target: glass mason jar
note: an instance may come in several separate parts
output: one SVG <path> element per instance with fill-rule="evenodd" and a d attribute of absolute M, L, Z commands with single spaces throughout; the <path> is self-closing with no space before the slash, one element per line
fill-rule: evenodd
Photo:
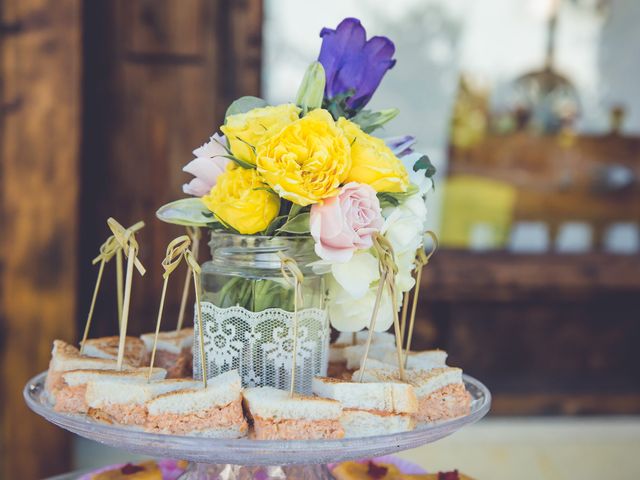
<path fill-rule="evenodd" d="M 314 251 L 314 243 L 312 237 L 281 237 L 251 236 L 212 231 L 210 244 L 212 260 L 202 265 L 201 282 L 203 292 L 201 299 L 204 339 L 208 379 L 227 371 L 238 369 L 245 387 L 268 386 L 285 389 L 290 387 L 293 356 L 294 322 L 297 318 L 296 392 L 311 393 L 311 379 L 317 375 L 325 375 L 328 361 L 329 325 L 325 299 L 324 277 L 314 273 L 309 264 L 318 259 Z M 302 302 L 294 313 L 294 286 L 283 276 L 279 252 L 296 261 L 304 277 L 301 286 Z M 195 317 L 194 378 L 201 378 L 198 321 Z"/>

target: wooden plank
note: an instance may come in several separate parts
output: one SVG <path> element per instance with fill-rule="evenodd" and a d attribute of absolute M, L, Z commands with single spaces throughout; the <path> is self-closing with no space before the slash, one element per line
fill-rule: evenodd
<path fill-rule="evenodd" d="M 0 477 L 10 479 L 38 479 L 67 470 L 69 466 L 69 436 L 28 411 L 20 393 L 28 378 L 46 368 L 53 338 L 73 339 L 75 334 L 77 205 L 81 72 L 81 0 L 1 0 L 0 76 L 2 80 L 0 104 L 7 106 L 0 117 L 0 184 L 2 219 L 2 234 L 0 241 L 1 330 L 2 348 L 0 352 L 2 443 Z"/>

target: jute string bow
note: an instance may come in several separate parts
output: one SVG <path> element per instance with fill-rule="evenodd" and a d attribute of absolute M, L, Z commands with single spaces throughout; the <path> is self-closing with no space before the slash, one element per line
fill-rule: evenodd
<path fill-rule="evenodd" d="M 81 353 L 84 353 L 85 342 L 87 340 L 98 294 L 101 284 L 105 264 L 109 262 L 114 256 L 120 254 L 121 259 L 122 247 L 114 235 L 110 235 L 107 239 L 101 246 L 99 250 L 99 255 L 92 260 L 93 265 L 100 263 L 90 306 L 81 343 Z M 118 316 L 119 328 L 121 328 L 122 308 L 120 300 L 123 295 L 122 288 L 122 283 L 119 277 L 121 273 L 121 268 L 117 270 L 118 306 Z M 144 222 L 140 221 L 131 226 L 126 230 L 132 233 L 138 231 L 144 227 Z"/>
<path fill-rule="evenodd" d="M 404 365 L 402 349 L 402 341 L 398 314 L 396 290 L 396 277 L 398 269 L 394 259 L 393 249 L 387 238 L 376 232 L 373 236 L 373 247 L 377 255 L 380 275 L 379 282 L 369 327 L 369 332 L 362 360 L 361 359 L 359 382 L 363 381 L 367 360 L 373 338 L 377 318 L 379 311 L 382 298 L 386 288 L 391 298 L 394 320 L 394 325 L 396 341 L 396 349 L 399 371 L 400 380 L 404 381 L 405 377 Z"/>
<path fill-rule="evenodd" d="M 156 324 L 153 347 L 152 349 L 148 376 L 148 380 L 150 380 L 152 373 L 155 360 L 158 339 L 168 283 L 169 278 L 171 274 L 179 265 L 184 256 L 185 251 L 189 248 L 191 241 L 188 236 L 184 235 L 174 239 L 168 244 L 165 257 L 162 262 L 162 266 L 164 270 L 163 277 L 164 278 Z"/>
<path fill-rule="evenodd" d="M 113 236 L 127 259 L 126 275 L 125 280 L 120 333 L 117 364 L 117 369 L 121 371 L 124 356 L 125 344 L 130 302 L 132 283 L 133 268 L 136 268 L 140 275 L 144 275 L 146 271 L 144 267 L 137 257 L 139 246 L 135 238 L 135 233 L 130 229 L 126 229 L 118 222 L 111 217 L 106 221 L 113 234 Z"/>
<path fill-rule="evenodd" d="M 281 262 L 281 272 L 284 279 L 294 288 L 294 305 L 293 326 L 292 365 L 290 391 L 290 396 L 293 397 L 295 389 L 295 384 L 298 341 L 298 311 L 303 305 L 302 285 L 304 277 L 296 261 L 292 258 L 279 251 L 277 253 Z"/>
<path fill-rule="evenodd" d="M 188 291 L 192 273 L 191 267 L 189 267 L 185 277 L 177 324 L 176 331 L 180 331 L 182 329 L 188 297 Z M 201 235 L 199 227 L 186 227 L 187 233 L 191 240 L 191 254 L 197 262 Z"/>

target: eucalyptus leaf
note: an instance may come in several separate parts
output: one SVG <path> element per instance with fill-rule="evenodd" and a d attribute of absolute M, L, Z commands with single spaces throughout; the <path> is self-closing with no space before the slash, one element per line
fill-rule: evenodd
<path fill-rule="evenodd" d="M 258 97 L 252 96 L 243 96 L 231 103 L 227 110 L 225 114 L 225 124 L 227 117 L 232 115 L 246 113 L 255 108 L 261 108 L 269 105 L 264 99 Z"/>
<path fill-rule="evenodd" d="M 161 207 L 156 213 L 157 218 L 167 223 L 185 226 L 206 227 L 212 222 L 211 213 L 206 207 L 200 198 L 186 198 L 172 202 Z"/>
<path fill-rule="evenodd" d="M 298 215 L 292 219 L 287 221 L 283 226 L 278 229 L 278 232 L 283 232 L 295 234 L 306 234 L 310 232 L 310 212 L 306 212 Z"/>
<path fill-rule="evenodd" d="M 362 110 L 351 119 L 354 122 L 358 124 L 365 133 L 371 133 L 385 124 L 394 118 L 399 114 L 399 109 L 396 108 L 387 109 L 378 111 Z"/>
<path fill-rule="evenodd" d="M 316 61 L 309 66 L 305 73 L 301 84 L 298 90 L 296 98 L 296 104 L 303 109 L 303 116 L 309 111 L 314 109 L 321 108 L 323 99 L 326 79 L 325 71 L 322 64 Z"/>

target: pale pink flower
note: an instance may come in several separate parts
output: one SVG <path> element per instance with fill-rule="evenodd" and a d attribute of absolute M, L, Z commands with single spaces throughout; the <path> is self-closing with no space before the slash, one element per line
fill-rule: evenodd
<path fill-rule="evenodd" d="M 193 151 L 193 154 L 197 157 L 186 165 L 182 170 L 195 176 L 189 183 L 183 185 L 183 193 L 199 197 L 206 195 L 216 183 L 218 176 L 225 171 L 226 167 L 230 160 L 224 157 L 227 153 L 224 147 L 226 143 L 225 137 L 215 133 L 208 142 Z"/>
<path fill-rule="evenodd" d="M 374 189 L 368 185 L 352 182 L 343 186 L 340 192 L 337 196 L 326 199 L 321 203 L 315 204 L 311 207 L 310 218 L 310 232 L 315 241 L 315 250 L 318 256 L 324 260 L 335 262 L 346 262 L 350 260 L 356 250 L 367 249 L 373 245 L 372 234 L 380 230 L 383 224 L 380 205 Z"/>

